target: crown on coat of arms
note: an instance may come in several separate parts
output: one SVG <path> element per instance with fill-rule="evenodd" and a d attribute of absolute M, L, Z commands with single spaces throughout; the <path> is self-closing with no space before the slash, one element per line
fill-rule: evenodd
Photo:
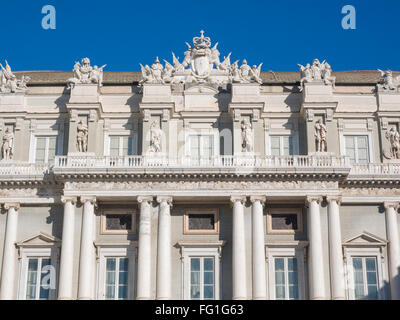
<path fill-rule="evenodd" d="M 209 48 L 211 45 L 211 41 L 209 37 L 204 37 L 204 31 L 202 30 L 200 31 L 201 35 L 200 37 L 194 37 L 193 39 L 193 43 L 196 49 L 202 49 Z"/>

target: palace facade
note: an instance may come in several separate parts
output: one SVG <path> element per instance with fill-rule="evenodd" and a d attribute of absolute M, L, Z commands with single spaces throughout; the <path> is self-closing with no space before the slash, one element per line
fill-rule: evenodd
<path fill-rule="evenodd" d="M 156 61 L 151 65 L 141 66 L 143 72 L 108 72 L 91 64 L 87 58 L 75 64 L 73 72 L 46 71 L 12 72 L 8 62 L 0 74 L 0 136 L 2 143 L 0 170 L 0 250 L 1 268 L 0 299 L 392 299 L 400 299 L 400 248 L 398 206 L 400 202 L 400 144 L 399 140 L 400 108 L 399 80 L 393 72 L 363 71 L 333 72 L 329 64 L 316 59 L 298 72 L 261 72 L 261 64 L 252 67 L 246 61 L 230 63 L 230 54 L 222 59 L 216 46 L 202 33 L 189 45 L 182 61 L 173 54 L 173 63 Z"/>

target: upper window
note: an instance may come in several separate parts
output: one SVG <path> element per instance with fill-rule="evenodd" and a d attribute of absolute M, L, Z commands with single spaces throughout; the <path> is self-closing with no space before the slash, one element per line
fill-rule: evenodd
<path fill-rule="evenodd" d="M 272 136 L 270 137 L 271 145 L 271 155 L 276 156 L 294 155 L 293 154 L 293 141 L 292 136 L 286 135 L 284 136 Z"/>
<path fill-rule="evenodd" d="M 219 234 L 219 219 L 218 210 L 214 209 L 206 209 L 204 210 L 186 210 L 184 217 L 184 234 Z"/>
<path fill-rule="evenodd" d="M 368 163 L 369 161 L 369 155 L 368 136 L 356 136 L 350 135 L 352 136 L 345 136 L 345 146 L 346 156 L 348 156 L 349 157 L 351 162 L 360 163 Z"/>
<path fill-rule="evenodd" d="M 36 258 L 29 258 L 28 261 L 27 275 L 26 290 L 26 300 L 46 300 L 50 299 L 50 287 L 47 282 L 46 279 L 50 273 L 51 263 L 51 259 L 48 257 L 38 257 Z"/>
<path fill-rule="evenodd" d="M 302 217 L 300 208 L 289 208 L 285 209 L 269 209 L 267 216 L 267 229 L 268 233 L 275 234 L 292 234 L 302 232 Z"/>
<path fill-rule="evenodd" d="M 106 210 L 102 212 L 101 221 L 101 234 L 122 234 L 135 233 L 136 228 L 135 219 L 135 212 L 129 211 L 131 212 L 125 212 L 121 210 Z"/>
<path fill-rule="evenodd" d="M 215 300 L 215 266 L 214 268 L 215 261 L 214 257 L 190 257 L 190 300 Z"/>
<path fill-rule="evenodd" d="M 106 266 L 105 287 L 105 300 L 124 300 L 128 299 L 128 291 L 129 285 L 128 281 L 129 275 L 129 258 L 125 257 L 110 257 L 105 259 Z"/>
<path fill-rule="evenodd" d="M 133 153 L 133 140 L 131 136 L 110 136 L 110 156 L 121 156 L 132 155 Z"/>
<path fill-rule="evenodd" d="M 280 300 L 294 300 L 299 299 L 298 272 L 298 263 L 296 257 L 275 257 L 274 262 L 275 294 L 275 299 Z"/>
<path fill-rule="evenodd" d="M 54 162 L 55 154 L 56 156 L 57 144 L 57 136 L 51 136 L 47 137 L 41 136 L 37 136 L 36 139 L 35 161 L 37 163 L 49 163 Z"/>
<path fill-rule="evenodd" d="M 190 156 L 193 158 L 210 157 L 214 155 L 214 143 L 213 145 L 214 136 L 212 135 L 190 135 Z"/>

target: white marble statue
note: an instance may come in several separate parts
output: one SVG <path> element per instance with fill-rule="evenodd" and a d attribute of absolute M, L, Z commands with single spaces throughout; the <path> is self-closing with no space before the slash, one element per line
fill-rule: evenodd
<path fill-rule="evenodd" d="M 316 149 L 317 152 L 326 152 L 327 142 L 326 140 L 327 136 L 327 130 L 326 126 L 323 123 L 321 119 L 317 121 L 317 122 L 315 125 L 315 135 L 317 148 Z"/>
<path fill-rule="evenodd" d="M 379 90 L 386 91 L 395 91 L 393 90 L 399 91 L 400 85 L 400 76 L 398 76 L 394 78 L 391 70 L 383 71 L 379 69 L 378 70 L 381 74 L 380 84 L 378 84 L 378 86 Z"/>
<path fill-rule="evenodd" d="M 400 135 L 398 131 L 393 127 L 386 133 L 386 138 L 389 139 L 390 145 L 391 145 L 390 152 L 390 159 L 400 159 Z"/>
<path fill-rule="evenodd" d="M 27 89 L 26 83 L 30 81 L 30 77 L 26 76 L 23 75 L 21 79 L 17 79 L 17 78 L 13 73 L 10 66 L 6 60 L 6 64 L 5 68 L 0 62 L 1 71 L 0 72 L 0 92 L 6 93 L 25 92 Z"/>
<path fill-rule="evenodd" d="M 186 42 L 188 48 L 185 52 L 182 64 L 173 52 L 172 55 L 173 63 L 171 64 L 164 60 L 165 64 L 165 69 L 160 63 L 157 58 L 156 62 L 151 67 L 140 64 L 142 72 L 142 79 L 139 84 L 148 83 L 189 83 L 193 82 L 198 83 L 212 83 L 221 84 L 234 82 L 247 83 L 256 82 L 261 84 L 261 64 L 257 67 L 250 68 L 245 59 L 240 69 L 235 63 L 231 65 L 230 60 L 231 53 L 229 53 L 221 63 L 220 58 L 220 53 L 217 48 L 218 42 L 212 47 L 210 38 L 204 36 L 204 31 L 200 31 L 200 37 L 193 37 L 193 46 Z"/>
<path fill-rule="evenodd" d="M 13 156 L 14 142 L 14 133 L 9 129 L 11 128 L 7 128 L 3 136 L 3 140 L 2 149 L 3 160 L 11 160 Z"/>
<path fill-rule="evenodd" d="M 321 82 L 326 85 L 330 85 L 335 88 L 336 77 L 332 75 L 332 69 L 330 65 L 325 61 L 321 63 L 318 59 L 314 59 L 312 65 L 308 64 L 305 66 L 298 64 L 300 68 L 300 91 L 303 91 L 304 83 L 317 82 Z"/>
<path fill-rule="evenodd" d="M 150 148 L 149 147 L 150 152 L 156 153 L 160 153 L 162 151 L 161 150 L 162 130 L 160 128 L 158 122 L 154 121 L 151 125 L 150 134 L 151 135 Z"/>
<path fill-rule="evenodd" d="M 247 120 L 243 120 L 241 124 L 242 136 L 242 152 L 252 152 L 253 150 L 253 132 L 251 123 Z"/>
<path fill-rule="evenodd" d="M 93 83 L 102 86 L 103 76 L 103 70 L 106 64 L 99 68 L 97 66 L 91 67 L 89 58 L 84 58 L 79 62 L 75 62 L 73 70 L 73 77 L 68 79 L 67 82 L 68 88 L 72 88 L 76 84 L 88 84 Z"/>
<path fill-rule="evenodd" d="M 82 120 L 78 122 L 77 129 L 77 146 L 78 152 L 87 152 L 88 138 L 88 127 Z"/>

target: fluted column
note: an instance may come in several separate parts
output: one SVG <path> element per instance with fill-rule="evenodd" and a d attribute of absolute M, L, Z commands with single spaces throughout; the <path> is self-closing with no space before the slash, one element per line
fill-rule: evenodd
<path fill-rule="evenodd" d="M 159 209 L 158 228 L 157 264 L 157 300 L 166 300 L 171 299 L 171 248 L 171 222 L 170 209 L 172 205 L 172 197 L 158 196 L 157 201 L 160 205 Z"/>
<path fill-rule="evenodd" d="M 343 300 L 346 298 L 345 291 L 345 281 L 342 246 L 341 232 L 340 217 L 339 208 L 341 201 L 341 196 L 327 196 L 328 208 L 329 247 L 330 267 L 332 300 Z"/>
<path fill-rule="evenodd" d="M 85 197 L 81 196 L 80 201 L 84 204 L 81 238 L 79 269 L 78 300 L 88 300 L 93 299 L 93 290 L 94 282 L 93 284 L 95 269 L 95 263 L 94 232 L 95 217 L 94 210 L 96 203 L 96 197 Z"/>
<path fill-rule="evenodd" d="M 17 240 L 18 212 L 20 207 L 19 203 L 5 203 L 4 206 L 5 210 L 7 210 L 7 218 L 5 236 L 3 255 L 2 266 L 0 289 L 0 300 L 10 300 L 15 299 L 15 276 L 17 269 L 17 254 L 15 245 Z"/>
<path fill-rule="evenodd" d="M 267 197 L 259 196 L 251 196 L 250 200 L 252 203 L 252 286 L 253 300 L 266 300 L 267 296 L 266 291 L 266 281 L 265 240 L 265 236 L 263 214 L 263 206 Z"/>
<path fill-rule="evenodd" d="M 74 233 L 75 217 L 75 205 L 77 200 L 76 197 L 67 197 L 63 196 L 61 200 L 64 205 L 63 227 L 62 236 L 62 242 L 60 264 L 59 282 L 58 299 L 61 300 L 69 300 L 73 298 L 72 288 L 73 278 L 74 254 L 74 239 L 75 231 Z"/>
<path fill-rule="evenodd" d="M 244 205 L 246 200 L 246 196 L 232 196 L 230 200 L 233 206 L 233 216 L 232 247 L 232 273 L 233 277 L 232 286 L 233 290 L 232 297 L 233 300 L 240 300 L 247 299 L 246 270 L 246 259 L 245 236 L 244 211 Z"/>
<path fill-rule="evenodd" d="M 321 300 L 326 299 L 325 294 L 324 276 L 323 255 L 322 238 L 320 216 L 320 202 L 322 201 L 322 197 L 313 197 L 311 196 L 306 198 L 306 203 L 308 206 L 307 227 L 309 242 L 309 256 L 308 260 L 309 272 L 309 292 L 311 300 Z"/>
<path fill-rule="evenodd" d="M 137 287 L 137 300 L 147 300 L 151 299 L 151 208 L 153 197 L 151 196 L 142 196 L 137 199 L 140 206 L 139 240 L 138 247 L 138 264 Z"/>
<path fill-rule="evenodd" d="M 384 204 L 386 216 L 386 228 L 388 244 L 389 271 L 389 278 L 390 283 L 391 295 L 392 300 L 400 300 L 400 245 L 398 225 L 397 216 L 397 212 L 399 203 L 395 202 L 385 202 Z"/>

